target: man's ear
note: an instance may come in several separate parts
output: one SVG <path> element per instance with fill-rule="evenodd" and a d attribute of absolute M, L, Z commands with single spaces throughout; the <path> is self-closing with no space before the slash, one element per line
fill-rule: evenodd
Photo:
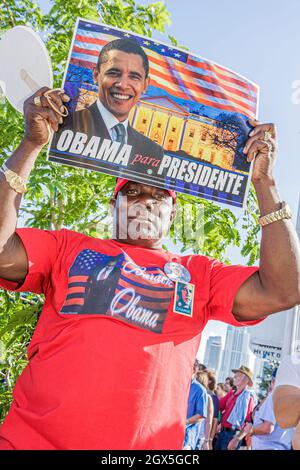
<path fill-rule="evenodd" d="M 145 83 L 143 93 L 146 93 L 148 87 L 150 82 L 150 76 L 149 76 L 145 79 Z"/>
<path fill-rule="evenodd" d="M 97 83 L 98 81 L 98 76 L 99 72 L 97 66 L 95 66 L 93 70 L 93 79 L 94 83 Z"/>
<path fill-rule="evenodd" d="M 171 226 L 174 221 L 176 216 L 177 209 L 176 206 L 177 205 L 173 203 L 173 207 L 170 215 L 170 220 L 171 224 L 170 224 Z"/>

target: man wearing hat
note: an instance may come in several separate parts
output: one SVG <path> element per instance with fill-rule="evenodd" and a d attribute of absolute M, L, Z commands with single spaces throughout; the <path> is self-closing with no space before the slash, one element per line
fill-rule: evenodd
<path fill-rule="evenodd" d="M 273 397 L 275 417 L 281 427 L 286 430 L 291 427 L 295 427 L 292 443 L 294 450 L 300 450 L 300 354 L 298 350 L 291 355 L 284 356 L 281 361 L 276 379 L 276 386 Z"/>
<path fill-rule="evenodd" d="M 28 349 L 29 362 L 16 384 L 12 405 L 0 430 L 0 449 L 182 449 L 191 373 L 204 327 L 211 318 L 237 326 L 255 325 L 268 315 L 300 304 L 300 260 L 297 236 L 285 206 L 280 200 L 273 175 L 276 131 L 274 125 L 249 121 L 254 128 L 244 150 L 250 162 L 256 154 L 252 175 L 260 207 L 263 227 L 259 267 L 229 266 L 207 256 L 171 254 L 162 247 L 175 216 L 176 198 L 173 192 L 133 181 L 119 180 L 111 203 L 114 220 L 115 234 L 112 239 L 98 239 L 66 229 L 55 231 L 30 228 L 16 228 L 21 195 L 26 189 L 25 182 L 39 153 L 48 140 L 49 128 L 57 130 L 60 117 L 53 110 L 43 95 L 43 88 L 25 102 L 25 135 L 20 145 L 2 168 L 0 175 L 0 285 L 7 290 L 45 294 L 45 303 Z M 249 417 L 254 402 L 246 387 L 252 382 L 252 374 L 245 366 L 234 373 L 237 390 L 223 400 L 223 445 L 234 437 L 234 428 L 238 429 Z M 79 313 L 84 302 L 88 279 L 103 266 L 103 260 L 123 255 L 118 280 L 108 309 Z M 194 294 L 188 313 L 174 309 L 174 300 L 186 282 Z M 68 97 L 54 91 L 50 94 L 59 110 Z M 96 295 L 106 296 L 110 270 L 105 270 L 108 278 Z M 169 263 L 176 263 L 180 266 L 175 275 Z"/>
<path fill-rule="evenodd" d="M 254 401 L 251 393 L 247 388 L 253 386 L 253 372 L 247 367 L 243 365 L 238 369 L 233 369 L 234 377 L 234 384 L 236 389 L 231 391 L 224 397 L 220 399 L 220 411 L 222 412 L 221 425 L 221 430 L 216 445 L 215 450 L 229 450 L 238 449 L 241 444 L 241 440 L 236 436 L 246 422 L 251 422 L 251 414 L 254 408 Z"/>

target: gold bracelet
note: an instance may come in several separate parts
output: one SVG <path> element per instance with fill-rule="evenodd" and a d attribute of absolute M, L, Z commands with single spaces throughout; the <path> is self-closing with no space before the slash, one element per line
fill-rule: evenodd
<path fill-rule="evenodd" d="M 261 226 L 265 226 L 271 223 L 284 219 L 288 219 L 292 218 L 292 215 L 291 210 L 287 203 L 283 200 L 281 204 L 282 205 L 281 209 L 263 216 L 259 217 L 258 221 Z"/>
<path fill-rule="evenodd" d="M 7 182 L 12 189 L 18 193 L 22 194 L 26 192 L 27 190 L 26 182 L 19 175 L 13 171 L 7 168 L 8 167 L 4 164 L 3 163 L 1 170 L 3 173 L 5 177 Z"/>

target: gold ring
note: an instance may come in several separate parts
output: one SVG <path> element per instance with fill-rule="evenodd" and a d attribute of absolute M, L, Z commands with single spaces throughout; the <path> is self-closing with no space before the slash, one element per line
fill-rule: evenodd
<path fill-rule="evenodd" d="M 42 105 L 41 100 L 41 96 L 35 96 L 34 99 L 34 103 L 36 106 L 41 107 Z"/>
<path fill-rule="evenodd" d="M 268 147 L 268 152 L 272 152 L 274 149 L 273 143 L 269 140 L 263 140 L 264 144 Z"/>
<path fill-rule="evenodd" d="M 56 89 L 54 89 L 46 91 L 43 95 L 46 99 L 50 107 L 59 115 L 63 117 L 69 116 L 68 115 L 69 113 L 67 107 L 63 105 L 62 104 L 63 111 L 62 111 L 54 104 L 53 99 L 51 99 L 50 93 L 54 92 L 55 91 L 63 92 L 63 90 L 58 88 Z"/>
<path fill-rule="evenodd" d="M 264 131 L 264 139 L 262 140 L 266 141 L 270 141 L 272 138 L 272 134 L 268 131 Z"/>

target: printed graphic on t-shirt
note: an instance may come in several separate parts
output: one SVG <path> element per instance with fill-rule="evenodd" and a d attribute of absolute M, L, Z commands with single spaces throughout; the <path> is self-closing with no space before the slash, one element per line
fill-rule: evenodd
<path fill-rule="evenodd" d="M 159 267 L 145 267 L 136 265 L 126 254 L 122 253 L 116 256 L 110 256 L 88 249 L 80 252 L 74 261 L 69 271 L 68 288 L 66 298 L 60 313 L 67 314 L 96 314 L 112 316 L 156 333 L 161 333 L 170 303 L 173 297 L 174 284 Z"/>
<path fill-rule="evenodd" d="M 194 292 L 194 284 L 178 281 L 176 281 L 174 300 L 174 304 L 173 311 L 180 314 L 185 315 L 191 318 L 193 314 Z"/>

